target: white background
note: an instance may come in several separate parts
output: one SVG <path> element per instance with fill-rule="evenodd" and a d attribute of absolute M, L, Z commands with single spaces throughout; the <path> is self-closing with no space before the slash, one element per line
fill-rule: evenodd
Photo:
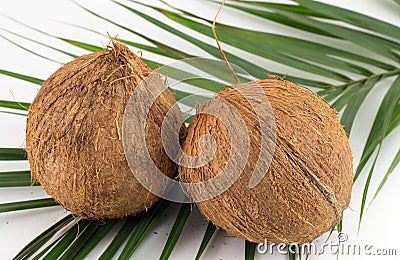
<path fill-rule="evenodd" d="M 2 2 L 0 13 L 0 28 L 9 30 L 73 53 L 79 55 L 85 52 L 68 44 L 27 28 L 6 17 L 11 17 L 56 36 L 87 42 L 99 46 L 108 44 L 108 40 L 104 37 L 78 29 L 66 24 L 71 23 L 81 25 L 102 32 L 139 42 L 146 42 L 139 37 L 88 14 L 70 1 L 63 0 L 55 1 L 48 0 L 32 1 L 13 0 Z M 340 259 L 400 259 L 400 248 L 398 235 L 400 231 L 398 221 L 400 214 L 400 205 L 398 201 L 400 194 L 399 184 L 400 178 L 399 169 L 396 169 L 379 196 L 365 213 L 360 231 L 357 234 L 357 227 L 361 196 L 366 177 L 365 171 L 354 186 L 351 204 L 344 217 L 344 230 L 348 235 L 349 239 L 348 243 L 358 243 L 362 245 L 372 245 L 376 248 L 397 248 L 397 258 L 393 256 L 340 256 Z M 46 228 L 66 214 L 61 207 L 48 208 L 0 214 L 0 259 L 10 259 L 27 243 Z M 58 62 L 53 62 L 33 55 L 0 37 L 0 68 L 45 79 L 64 63 L 69 61 L 70 57 L 48 49 L 0 30 L 0 34 L 44 56 L 49 57 Z M 117 6 L 109 0 L 92 1 L 86 0 L 79 3 L 111 19 L 149 36 L 190 53 L 207 56 L 202 50 L 147 23 L 138 17 Z M 358 163 L 366 137 L 379 104 L 392 79 L 387 79 L 375 87 L 362 107 L 357 119 L 350 139 L 353 150 L 354 164 Z M 171 207 L 145 240 L 133 256 L 138 259 L 157 259 L 162 249 L 179 208 Z M 391 0 L 335 0 L 326 2 L 370 15 L 400 26 L 400 15 Z M 196 253 L 207 224 L 196 210 L 191 216 L 177 245 L 172 254 L 171 259 L 192 259 Z M 205 254 L 203 259 L 244 259 L 244 241 L 231 237 L 221 230 L 213 239 Z M 0 113 L 0 147 L 24 147 L 25 129 L 25 117 Z M 282 33 L 295 31 L 272 23 L 226 8 L 221 14 L 219 21 L 264 31 Z M 37 86 L 10 77 L 0 76 L 0 99 L 31 102 L 38 89 Z M 371 183 L 369 201 L 386 171 L 400 144 L 400 129 L 397 129 L 385 142 Z M 46 197 L 46 193 L 40 187 L 0 189 L 0 203 Z M 216 14 L 216 5 L 207 1 L 168 1 L 192 12 L 210 18 Z M 240 52 L 236 53 L 247 57 L 274 71 L 299 73 L 295 70 Z M 19 163 L 0 163 L 0 171 L 27 169 L 28 165 Z M 124 2 L 171 24 L 171 22 L 153 11 L 129 2 Z M 256 254 L 256 259 L 288 259 L 278 254 L 273 256 Z M 162 63 L 168 60 L 143 51 L 143 58 L 155 58 Z M 318 259 L 336 259 L 334 255 L 324 254 Z M 89 257 L 94 259 L 102 251 L 95 251 Z M 212 43 L 212 39 L 196 34 L 198 38 L 207 40 Z M 186 31 L 184 27 L 174 24 L 175 28 Z M 306 34 L 299 37 L 312 37 Z M 232 49 L 225 45 L 226 50 Z M 323 241 L 322 237 L 316 241 Z"/>

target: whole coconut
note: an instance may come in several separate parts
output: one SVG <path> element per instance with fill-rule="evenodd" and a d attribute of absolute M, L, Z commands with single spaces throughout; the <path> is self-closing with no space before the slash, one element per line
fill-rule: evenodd
<path fill-rule="evenodd" d="M 29 110 L 26 129 L 26 149 L 31 168 L 32 175 L 55 200 L 73 213 L 84 218 L 115 218 L 136 214 L 150 207 L 158 198 L 146 189 L 136 180 L 127 163 L 122 142 L 122 124 L 126 105 L 136 86 L 153 71 L 138 57 L 125 46 L 112 39 L 112 46 L 103 51 L 82 56 L 60 68 L 43 83 Z M 149 142 L 148 151 L 160 171 L 171 178 L 178 174 L 176 164 L 169 159 L 163 148 L 160 136 L 162 119 L 176 101 L 172 93 L 167 89 L 154 102 L 147 117 L 146 130 L 146 137 Z M 160 76 L 159 85 L 165 84 Z M 142 154 L 138 152 L 136 158 L 141 158 Z M 180 111 L 175 111 L 177 116 Z M 146 100 L 136 102 L 146 102 Z"/>
<path fill-rule="evenodd" d="M 199 209 L 204 216 L 217 226 L 236 236 L 256 243 L 302 243 L 311 241 L 333 227 L 340 221 L 344 209 L 348 207 L 351 193 L 352 181 L 352 157 L 347 135 L 337 117 L 337 112 L 319 96 L 302 87 L 287 81 L 274 79 L 247 83 L 227 88 L 201 107 L 190 126 L 183 147 L 184 155 L 194 157 L 201 156 L 205 144 L 200 145 L 202 136 L 212 136 L 216 146 L 214 157 L 209 162 L 198 167 L 186 166 L 179 166 L 179 178 L 188 184 L 188 192 L 195 199 L 213 191 L 219 185 L 209 186 L 211 190 L 192 188 L 190 184 L 200 183 L 214 178 L 220 174 L 226 165 L 232 149 L 231 139 L 227 128 L 216 116 L 200 112 L 207 111 L 217 111 L 216 113 L 230 113 L 230 108 L 222 103 L 222 98 L 236 109 L 245 123 L 248 135 L 235 139 L 249 139 L 249 155 L 244 169 L 232 186 L 220 194 L 210 199 L 196 202 Z M 260 153 L 260 123 L 257 123 L 257 116 L 250 104 L 258 99 L 251 92 L 258 84 L 268 98 L 276 123 L 276 137 L 270 137 L 270 141 L 276 141 L 275 150 L 270 149 L 273 156 L 270 166 L 264 165 L 262 169 L 266 173 L 255 187 L 248 186 L 257 162 L 269 161 L 264 154 Z M 240 90 L 247 93 L 245 98 Z"/>

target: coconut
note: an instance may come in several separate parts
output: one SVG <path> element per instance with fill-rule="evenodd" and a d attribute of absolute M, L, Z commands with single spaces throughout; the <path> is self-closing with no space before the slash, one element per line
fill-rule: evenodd
<path fill-rule="evenodd" d="M 212 150 L 201 137 L 212 136 L 215 146 L 214 157 L 206 163 L 199 166 L 179 166 L 179 179 L 187 184 L 189 194 L 193 197 L 201 213 L 211 222 L 235 236 L 257 243 L 302 243 L 311 241 L 337 225 L 349 203 L 352 184 L 352 156 L 347 135 L 339 121 L 335 110 L 319 96 L 301 86 L 279 79 L 269 79 L 228 87 L 198 109 L 197 113 L 188 129 L 188 133 L 182 148 L 185 156 L 200 158 L 202 154 L 207 154 L 206 150 Z M 249 153 L 243 169 L 238 177 L 229 188 L 213 197 L 205 200 L 198 199 L 220 187 L 222 182 L 227 182 L 236 175 L 231 173 L 236 167 L 226 167 L 232 152 L 232 142 L 248 139 Z M 258 96 L 253 93 L 259 85 L 268 99 L 276 126 L 276 135 L 261 136 L 259 117 L 250 103 L 257 104 Z M 218 116 L 239 122 L 238 118 L 232 119 L 230 106 L 236 109 L 245 125 L 244 132 L 232 139 L 227 127 Z M 253 187 L 249 184 L 256 166 L 260 162 L 262 174 L 260 181 Z M 216 184 L 200 188 L 195 185 L 220 176 L 224 170 L 226 175 Z M 268 146 L 267 153 L 262 153 L 260 149 L 261 138 L 266 138 Z M 276 147 L 270 146 L 276 141 Z M 269 152 L 274 157 L 268 158 Z M 272 133 L 271 128 L 266 133 Z"/>
<path fill-rule="evenodd" d="M 136 214 L 148 208 L 159 199 L 138 182 L 127 163 L 122 142 L 122 130 L 124 111 L 128 101 L 138 84 L 153 72 L 145 63 L 124 45 L 112 40 L 112 45 L 103 51 L 82 56 L 64 65 L 46 80 L 35 98 L 29 110 L 26 129 L 26 148 L 33 178 L 58 202 L 73 213 L 84 218 L 115 218 Z M 171 108 L 176 101 L 172 93 L 167 88 L 154 102 L 147 116 L 145 132 L 148 143 L 147 150 L 160 171 L 171 179 L 177 175 L 177 165 L 167 157 L 160 138 L 162 119 Z M 138 150 L 135 158 L 139 160 L 144 156 L 141 152 L 142 147 L 135 147 L 133 142 L 131 150 Z M 137 108 L 140 108 L 147 100 L 138 100 Z M 157 84 L 165 86 L 160 76 Z M 175 111 L 177 116 L 180 111 Z"/>

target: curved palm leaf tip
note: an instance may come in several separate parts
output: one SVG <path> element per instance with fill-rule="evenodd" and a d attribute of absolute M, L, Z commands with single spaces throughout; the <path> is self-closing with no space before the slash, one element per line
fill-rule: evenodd
<path fill-rule="evenodd" d="M 381 103 L 363 150 L 355 175 L 356 181 L 375 153 L 372 166 L 368 170 L 367 180 L 364 189 L 360 214 L 360 222 L 363 215 L 369 187 L 374 171 L 374 167 L 385 139 L 400 123 L 400 70 L 399 66 L 400 38 L 400 30 L 397 26 L 351 11 L 310 0 L 296 0 L 294 4 L 274 4 L 266 2 L 254 2 L 236 1 L 227 3 L 228 7 L 268 20 L 274 21 L 307 32 L 321 35 L 356 47 L 360 51 L 352 52 L 338 48 L 331 44 L 316 42 L 288 36 L 243 29 L 238 27 L 221 24 L 215 24 L 220 41 L 259 56 L 314 75 L 322 79 L 317 81 L 311 76 L 304 78 L 289 74 L 286 78 L 297 83 L 316 88 L 319 94 L 331 102 L 337 110 L 342 112 L 341 122 L 345 125 L 346 131 L 350 134 L 355 119 L 361 106 L 374 87 L 385 78 L 395 79 Z M 149 6 L 172 21 L 212 38 L 211 20 L 176 7 L 168 10 Z M 193 44 L 215 57 L 220 57 L 218 49 L 212 44 L 201 41 L 139 11 L 127 4 L 115 2 L 121 7 L 157 26 Z M 156 46 L 157 48 L 123 40 L 128 44 L 162 56 L 177 59 L 192 56 L 190 55 L 142 34 L 86 9 L 99 18 L 108 21 L 121 28 L 137 34 Z M 107 251 L 108 256 L 114 255 L 126 239 L 132 240 L 130 249 L 124 251 L 129 254 L 133 253 L 154 221 L 154 215 L 140 221 L 140 225 L 134 234 L 130 232 L 118 233 Z M 250 74 L 257 78 L 265 77 L 265 70 L 261 66 L 228 52 L 227 57 L 229 61 L 247 69 Z M 1 186 L 18 186 L 27 184 L 27 172 L 12 172 L 0 175 Z M 184 216 L 185 221 L 176 221 L 174 231 L 169 242 L 165 245 L 164 256 L 169 255 L 172 250 L 187 219 L 187 208 L 182 208 L 180 215 Z M 89 228 L 81 239 L 90 244 L 99 239 L 111 227 L 99 228 L 95 223 L 88 226 L 83 223 L 82 227 Z M 25 160 L 24 150 L 20 149 L 0 149 L 0 160 Z M 2 211 L 54 205 L 49 200 L 36 203 L 2 205 Z M 374 195 L 376 197 L 400 161 L 400 148 Z M 0 74 L 6 75 L 40 85 L 42 80 L 6 70 L 0 70 Z M 29 104 L 5 100 L 0 102 L 0 107 L 17 111 L 29 107 Z M 103 49 L 89 44 L 54 36 L 61 40 L 90 51 L 97 51 Z M 207 231 L 197 258 L 202 254 L 216 228 Z M 210 89 L 210 82 L 190 82 L 197 87 L 215 91 L 221 90 L 218 85 Z M 127 219 L 124 225 L 133 231 L 138 221 Z M 184 71 L 171 71 L 169 76 L 174 78 L 185 77 Z M 65 252 L 65 238 L 57 241 L 64 241 L 56 246 L 61 253 Z M 156 67 L 163 65 L 153 60 L 148 60 L 149 65 Z M 197 64 L 198 69 L 208 71 L 207 67 Z M 256 48 L 261 40 L 265 48 Z M 53 46 L 47 45 L 48 48 L 65 52 Z M 182 97 L 191 93 L 176 92 Z M 48 59 L 41 53 L 30 53 Z M 246 244 L 248 252 L 252 252 L 250 244 Z M 22 44 L 12 41 L 16 45 L 24 49 Z M 330 21 L 340 21 L 339 25 Z M 72 227 L 69 234 L 74 234 Z M 272 74 L 279 74 L 272 72 L 266 72 Z"/>

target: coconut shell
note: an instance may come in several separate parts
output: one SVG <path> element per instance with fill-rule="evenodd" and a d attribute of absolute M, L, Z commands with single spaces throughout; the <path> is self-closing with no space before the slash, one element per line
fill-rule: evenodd
<path fill-rule="evenodd" d="M 240 114 L 249 135 L 237 139 L 249 140 L 249 155 L 243 171 L 230 188 L 212 199 L 195 202 L 202 214 L 215 225 L 238 237 L 257 243 L 298 243 L 309 242 L 337 225 L 349 203 L 353 178 L 352 157 L 348 137 L 338 119 L 336 111 L 319 96 L 301 86 L 282 80 L 262 80 L 227 88 L 201 107 L 188 128 L 188 134 L 182 148 L 185 154 L 193 157 L 201 156 L 200 139 L 205 135 L 211 135 L 216 145 L 216 151 L 213 159 L 199 167 L 191 167 L 179 166 L 179 176 L 182 181 L 188 183 L 188 192 L 195 198 L 211 191 L 192 188 L 190 184 L 203 182 L 218 176 L 226 165 L 232 149 L 230 135 L 226 126 L 214 115 L 208 115 L 203 111 L 216 111 L 216 113 L 231 113 L 228 107 L 222 103 L 221 99 L 228 101 Z M 250 104 L 258 99 L 250 93 L 257 83 L 269 99 L 276 125 L 276 137 L 266 137 L 276 142 L 275 148 L 269 147 L 273 157 L 270 165 L 263 166 L 264 175 L 259 183 L 252 189 L 248 185 L 257 161 L 268 161 L 264 154 L 260 153 L 260 124 L 255 113 Z M 245 98 L 238 89 L 247 93 Z"/>
<path fill-rule="evenodd" d="M 146 189 L 138 182 L 127 163 L 122 142 L 122 130 L 124 111 L 128 101 L 136 87 L 144 78 L 153 72 L 145 63 L 125 46 L 113 40 L 113 46 L 103 51 L 82 56 L 64 65 L 46 80 L 35 98 L 29 110 L 26 129 L 26 148 L 33 178 L 38 181 L 53 198 L 71 212 L 84 218 L 115 218 L 136 214 L 150 207 L 158 198 Z M 162 118 L 176 101 L 172 93 L 167 89 L 156 100 L 149 111 L 145 133 L 148 141 L 147 150 L 161 172 L 172 178 L 177 175 L 177 165 L 167 157 L 160 138 Z M 135 157 L 141 160 L 142 153 Z M 159 84 L 165 84 L 160 77 Z M 137 102 L 147 102 L 147 100 Z"/>

